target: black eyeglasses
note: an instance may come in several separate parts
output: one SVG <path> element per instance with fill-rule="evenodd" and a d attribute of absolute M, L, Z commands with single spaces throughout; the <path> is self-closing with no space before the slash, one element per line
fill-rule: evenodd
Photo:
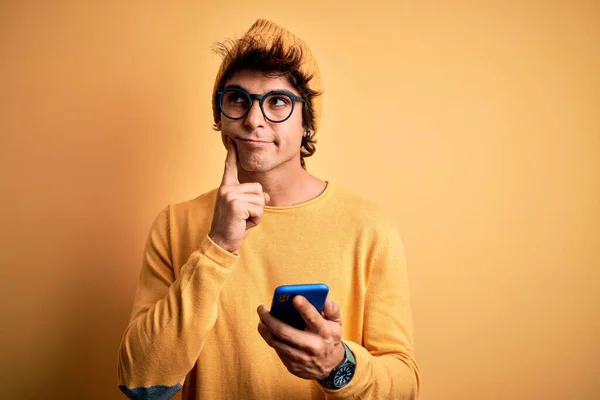
<path fill-rule="evenodd" d="M 277 124 L 285 121 L 292 115 L 296 102 L 304 102 L 304 99 L 287 91 L 272 91 L 263 95 L 251 94 L 240 88 L 226 88 L 217 92 L 220 111 L 229 119 L 237 120 L 245 117 L 248 113 L 252 105 L 254 99 L 259 100 L 260 109 L 267 120 Z"/>

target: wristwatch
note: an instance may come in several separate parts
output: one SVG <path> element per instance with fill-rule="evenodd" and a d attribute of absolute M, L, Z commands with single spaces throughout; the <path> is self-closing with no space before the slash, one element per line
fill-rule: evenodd
<path fill-rule="evenodd" d="M 319 383 L 325 387 L 331 389 L 339 389 L 347 385 L 353 377 L 355 372 L 356 362 L 353 354 L 347 345 L 342 341 L 345 351 L 345 355 L 344 359 L 340 365 L 332 370 L 331 374 L 325 380 L 319 380 Z"/>

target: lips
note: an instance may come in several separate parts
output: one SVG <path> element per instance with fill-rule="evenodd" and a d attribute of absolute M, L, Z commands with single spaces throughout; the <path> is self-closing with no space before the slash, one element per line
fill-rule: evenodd
<path fill-rule="evenodd" d="M 239 145 L 248 148 L 262 148 L 267 146 L 273 142 L 271 142 L 258 140 L 253 140 L 239 139 Z"/>
<path fill-rule="evenodd" d="M 242 139 L 240 138 L 241 141 L 255 143 L 269 143 L 269 142 L 261 140 L 247 139 Z"/>

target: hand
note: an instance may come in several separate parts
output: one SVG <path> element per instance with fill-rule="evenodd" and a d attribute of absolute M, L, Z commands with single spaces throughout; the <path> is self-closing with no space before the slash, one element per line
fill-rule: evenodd
<path fill-rule="evenodd" d="M 235 143 L 231 138 L 227 137 L 227 154 L 222 181 L 218 190 L 209 237 L 218 245 L 228 251 L 233 253 L 239 248 L 251 229 L 259 224 L 263 214 L 265 204 L 269 202 L 270 196 L 262 190 L 260 183 L 246 183 L 240 184 L 238 177 L 237 158 Z"/>
<path fill-rule="evenodd" d="M 276 351 L 279 357 L 290 373 L 305 379 L 323 380 L 329 376 L 332 370 L 342 362 L 346 353 L 341 342 L 342 330 L 342 322 L 339 305 L 328 299 L 325 304 L 323 311 L 320 315 L 313 305 L 302 296 L 298 295 L 293 300 L 294 307 L 298 310 L 307 324 L 304 331 L 296 329 L 272 316 L 264 306 L 259 306 L 257 311 L 260 319 L 258 330 L 263 339 Z"/>

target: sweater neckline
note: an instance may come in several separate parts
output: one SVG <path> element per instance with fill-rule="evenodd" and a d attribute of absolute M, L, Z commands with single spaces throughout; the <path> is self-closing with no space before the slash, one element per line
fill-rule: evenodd
<path fill-rule="evenodd" d="M 326 185 L 325 189 L 316 197 L 303 203 L 299 203 L 294 205 L 286 206 L 272 206 L 264 205 L 264 212 L 277 213 L 283 213 L 297 210 L 301 208 L 305 208 L 317 203 L 324 201 L 329 195 L 332 189 L 332 185 L 330 181 L 325 181 Z"/>

